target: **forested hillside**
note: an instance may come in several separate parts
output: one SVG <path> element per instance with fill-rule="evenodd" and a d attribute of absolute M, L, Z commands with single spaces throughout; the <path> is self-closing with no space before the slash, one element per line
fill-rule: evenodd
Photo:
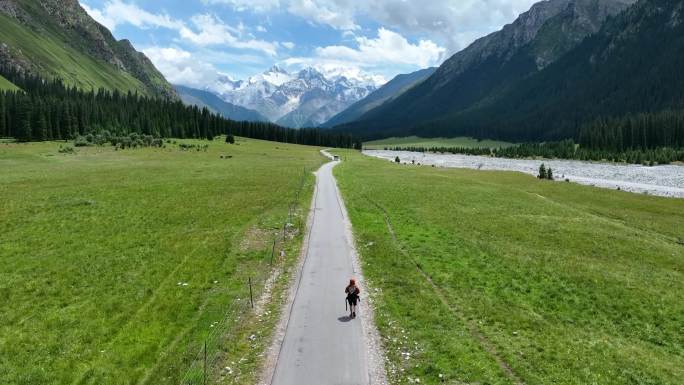
<path fill-rule="evenodd" d="M 9 67 L 46 78 L 60 78 L 68 85 L 87 90 L 102 88 L 126 92 L 131 91 L 150 96 L 176 98 L 175 91 L 145 55 L 135 50 L 128 40 L 117 41 L 107 29 L 92 19 L 80 6 L 77 0 L 1 0 L 0 5 L 0 65 Z"/>
<path fill-rule="evenodd" d="M 530 76 L 549 66 L 577 45 L 587 36 L 598 31 L 605 20 L 627 8 L 633 0 L 551 0 L 537 3 L 527 12 L 523 13 L 511 24 L 496 32 L 477 40 L 470 46 L 454 55 L 437 69 L 434 75 L 394 100 L 366 113 L 354 124 L 350 124 L 349 128 L 363 132 L 374 138 L 393 136 L 401 136 L 414 127 L 464 111 L 489 101 L 508 89 L 514 88 Z M 451 119 L 438 129 L 444 131 L 441 136 L 451 136 Z M 387 135 L 389 131 L 398 135 Z"/>
<path fill-rule="evenodd" d="M 467 136 L 501 139 L 516 142 L 573 139 L 586 148 L 621 152 L 632 149 L 684 146 L 684 70 L 684 0 L 642 0 L 618 15 L 608 19 L 597 33 L 591 35 L 554 62 L 468 107 L 441 117 L 421 115 L 422 121 L 404 124 L 397 122 L 394 111 L 384 110 L 388 124 L 372 120 L 345 127 L 349 131 L 363 134 L 371 138 L 415 135 L 425 137 L 444 137 Z M 453 104 L 461 97 L 456 94 L 453 98 L 443 95 L 434 103 Z M 541 42 L 538 38 L 522 50 L 530 50 Z M 420 86 L 425 87 L 435 76 Z M 407 107 L 404 111 L 414 111 Z"/>
<path fill-rule="evenodd" d="M 417 129 L 421 131 L 433 131 L 448 124 L 455 131 L 464 130 L 504 137 L 516 137 L 524 140 L 614 136 L 620 146 L 681 144 L 683 126 L 673 123 L 684 115 L 684 16 L 682 0 L 643 0 L 624 13 L 608 21 L 600 32 L 588 38 L 574 50 L 546 69 L 518 84 L 487 105 L 482 106 Z M 641 118 L 633 119 L 639 113 Z"/>
<path fill-rule="evenodd" d="M 0 91 L 0 137 L 13 137 L 20 141 L 37 141 L 59 139 L 71 139 L 81 135 L 103 133 L 114 136 L 126 135 L 133 133 L 165 138 L 212 138 L 218 135 L 227 134 L 290 143 L 349 148 L 355 145 L 353 138 L 349 135 L 322 131 L 314 129 L 306 130 L 287 129 L 270 123 L 254 122 L 236 122 L 212 113 L 206 108 L 201 109 L 196 106 L 185 106 L 180 100 L 146 97 L 131 92 L 125 93 L 103 89 L 95 91 L 84 91 L 72 86 L 66 86 L 58 79 L 47 81 L 38 77 L 26 76 L 19 72 L 5 68 L 0 73 L 24 91 Z"/>
<path fill-rule="evenodd" d="M 436 68 L 427 68 L 408 74 L 402 74 L 398 75 L 387 83 L 367 96 L 333 117 L 322 125 L 324 127 L 332 127 L 354 121 L 358 119 L 364 114 L 371 110 L 380 106 L 385 103 L 398 97 L 415 86 L 421 83 L 435 72 Z"/>

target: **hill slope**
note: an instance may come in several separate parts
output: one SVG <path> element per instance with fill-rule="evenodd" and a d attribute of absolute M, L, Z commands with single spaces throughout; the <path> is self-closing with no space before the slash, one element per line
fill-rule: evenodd
<path fill-rule="evenodd" d="M 408 90 L 426 79 L 436 71 L 436 68 L 427 68 L 408 74 L 400 74 L 374 92 L 333 117 L 322 125 L 325 127 L 332 127 L 354 121 L 367 112 L 399 96 Z"/>
<path fill-rule="evenodd" d="M 0 91 L 7 90 L 13 91 L 14 90 L 18 90 L 18 87 L 17 87 L 12 83 L 1 75 L 0 76 Z"/>
<path fill-rule="evenodd" d="M 80 6 L 77 0 L 22 0 L 1 0 L 0 5 L 0 64 L 48 77 L 60 77 L 68 84 L 86 89 L 101 88 L 136 91 L 151 96 L 176 97 L 174 90 L 144 54 L 137 52 L 127 40 L 117 41 L 107 29 L 92 19 Z"/>
<path fill-rule="evenodd" d="M 529 76 L 542 70 L 580 43 L 585 37 L 598 31 L 605 19 L 626 9 L 633 0 L 549 0 L 535 4 L 528 12 L 521 14 L 516 21 L 499 31 L 480 39 L 445 62 L 430 78 L 391 102 L 371 111 L 360 118 L 360 123 L 350 125 L 355 131 L 365 131 L 370 127 L 381 130 L 393 130 L 392 134 L 397 134 L 414 126 L 465 110 L 499 94 Z M 388 136 L 388 132 L 376 133 L 375 137 Z"/>
<path fill-rule="evenodd" d="M 223 117 L 237 121 L 258 121 L 267 122 L 268 119 L 256 111 L 231 104 L 224 101 L 213 93 L 179 85 L 175 85 L 174 87 L 182 101 L 187 105 L 195 105 L 199 107 L 206 107 L 213 112 L 222 115 Z"/>
<path fill-rule="evenodd" d="M 684 112 L 684 77 L 681 70 L 684 66 L 684 0 L 642 0 L 623 13 L 609 20 L 599 32 L 589 37 L 578 46 L 549 67 L 519 82 L 496 97 L 476 107 L 413 128 L 409 131 L 422 135 L 471 135 L 520 140 L 539 140 L 578 137 L 582 128 L 599 118 L 610 117 L 631 117 L 639 113 L 653 113 L 664 112 L 673 116 Z M 634 138 L 639 145 L 649 146 L 649 142 L 674 145 L 683 142 L 684 129 L 675 124 L 638 126 L 636 121 L 627 124 L 625 133 L 633 136 L 636 129 L 646 139 Z M 600 123 L 594 130 L 602 129 Z M 620 141 L 620 136 L 610 140 Z"/>

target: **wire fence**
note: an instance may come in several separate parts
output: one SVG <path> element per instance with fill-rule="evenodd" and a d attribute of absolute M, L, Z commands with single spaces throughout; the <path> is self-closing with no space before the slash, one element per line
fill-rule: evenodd
<path fill-rule="evenodd" d="M 283 249 L 290 235 L 294 236 L 298 230 L 302 229 L 302 215 L 297 216 L 297 224 L 292 223 L 300 203 L 301 194 L 304 188 L 307 176 L 311 169 L 305 167 L 291 200 L 288 205 L 288 213 L 282 225 L 274 236 L 271 245 L 268 268 L 252 276 L 244 277 L 245 286 L 244 297 L 236 297 L 221 316 L 221 320 L 213 322 L 210 326 L 211 330 L 201 341 L 197 341 L 189 347 L 188 357 L 192 357 L 183 376 L 180 381 L 180 385 L 207 385 L 214 384 L 216 380 L 228 368 L 218 369 L 220 362 L 226 361 L 230 341 L 226 337 L 231 328 L 239 325 L 245 318 L 253 313 L 256 303 L 261 296 L 265 287 L 266 282 L 282 262 L 283 255 L 277 253 L 278 249 Z"/>

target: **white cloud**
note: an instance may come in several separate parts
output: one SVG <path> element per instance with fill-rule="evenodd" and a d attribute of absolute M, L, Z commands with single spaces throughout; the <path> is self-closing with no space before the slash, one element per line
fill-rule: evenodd
<path fill-rule="evenodd" d="M 348 77 L 360 78 L 361 74 L 367 77 L 369 72 L 377 74 L 376 83 L 384 83 L 384 75 L 393 76 L 392 73 L 403 71 L 407 72 L 440 64 L 444 57 L 446 49 L 428 40 L 421 40 L 417 44 L 413 44 L 400 34 L 384 28 L 380 28 L 376 38 L 360 37 L 354 37 L 356 47 L 352 47 L 337 45 L 316 48 L 314 56 L 289 58 L 283 61 L 287 66 L 312 66 L 326 73 L 337 72 L 357 75 L 344 75 Z"/>
<path fill-rule="evenodd" d="M 207 14 L 193 16 L 191 20 L 197 31 L 197 33 L 188 27 L 184 26 L 180 29 L 179 33 L 182 39 L 193 43 L 200 46 L 221 45 L 225 45 L 234 48 L 260 51 L 274 57 L 277 52 L 278 43 L 250 38 L 242 40 L 235 36 L 235 34 L 241 34 L 245 27 L 231 28 L 215 16 Z"/>
<path fill-rule="evenodd" d="M 270 56 L 276 56 L 279 43 L 256 39 L 248 33 L 244 24 L 240 23 L 235 27 L 227 25 L 217 17 L 209 14 L 202 14 L 193 16 L 189 19 L 193 27 L 188 26 L 183 22 L 172 18 L 165 14 L 154 14 L 146 11 L 131 3 L 125 3 L 120 0 L 111 0 L 104 4 L 103 9 L 96 9 L 83 4 L 84 9 L 96 20 L 111 30 L 113 30 L 119 25 L 127 23 L 139 28 L 160 27 L 176 30 L 182 40 L 201 47 L 215 45 L 222 45 L 233 48 L 250 50 L 262 52 Z"/>
<path fill-rule="evenodd" d="M 203 3 L 208 4 L 227 4 L 233 6 L 234 9 L 238 11 L 245 11 L 250 10 L 258 12 L 265 12 L 280 7 L 280 0 L 202 0 Z"/>
<path fill-rule="evenodd" d="M 381 27 L 378 31 L 378 37 L 374 39 L 365 37 L 356 37 L 358 48 L 352 48 L 344 46 L 334 46 L 320 47 L 316 49 L 317 56 L 321 58 L 343 60 L 372 65 L 386 63 L 414 65 L 418 67 L 423 68 L 439 64 L 446 50 L 429 40 L 421 40 L 416 44 L 412 44 L 400 34 Z"/>
<path fill-rule="evenodd" d="M 214 66 L 202 60 L 197 60 L 192 53 L 178 48 L 151 47 L 143 50 L 143 51 L 168 80 L 173 84 L 181 84 L 200 88 L 215 81 L 218 76 L 218 71 Z"/>
<path fill-rule="evenodd" d="M 294 48 L 295 47 L 295 43 L 291 42 L 287 41 L 289 42 L 282 42 L 281 45 L 286 48 L 290 50 Z"/>
<path fill-rule="evenodd" d="M 346 0 L 327 1 L 311 0 L 290 0 L 287 10 L 292 14 L 296 15 L 319 24 L 325 24 L 337 29 L 344 30 L 352 30 L 360 28 L 355 22 L 352 5 L 354 3 Z"/>
<path fill-rule="evenodd" d="M 171 29 L 178 29 L 182 27 L 183 23 L 173 19 L 165 14 L 154 14 L 146 11 L 131 3 L 125 3 L 120 0 L 112 0 L 105 3 L 102 9 L 98 9 L 92 8 L 83 3 L 82 6 L 88 14 L 101 24 L 113 31 L 119 25 L 127 23 L 135 26 L 141 28 L 159 27 Z"/>
<path fill-rule="evenodd" d="M 494 31 L 527 9 L 538 0 L 430 0 L 424 1 L 410 0 L 236 0 L 204 0 L 204 2 L 229 4 L 242 11 L 249 10 L 256 12 L 283 10 L 313 23 L 322 24 L 344 31 L 359 29 L 359 17 L 373 20 L 380 24 L 406 34 L 430 36 L 433 40 L 437 39 L 446 47 L 451 54 L 472 42 L 473 38 Z"/>

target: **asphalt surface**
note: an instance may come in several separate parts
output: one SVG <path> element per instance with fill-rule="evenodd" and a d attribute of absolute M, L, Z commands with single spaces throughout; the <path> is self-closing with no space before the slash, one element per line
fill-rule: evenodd
<path fill-rule="evenodd" d="M 350 245 L 345 232 L 346 223 L 339 200 L 339 195 L 332 170 L 338 162 L 330 162 L 317 171 L 317 191 L 315 197 L 315 210 L 309 235 L 308 248 L 293 302 L 285 335 L 272 380 L 273 385 L 351 385 L 370 384 L 363 330 L 360 317 L 351 321 L 345 308 L 345 297 L 344 290 L 350 277 L 354 277 Z M 365 305 L 361 302 L 357 312 L 362 312 Z"/>

